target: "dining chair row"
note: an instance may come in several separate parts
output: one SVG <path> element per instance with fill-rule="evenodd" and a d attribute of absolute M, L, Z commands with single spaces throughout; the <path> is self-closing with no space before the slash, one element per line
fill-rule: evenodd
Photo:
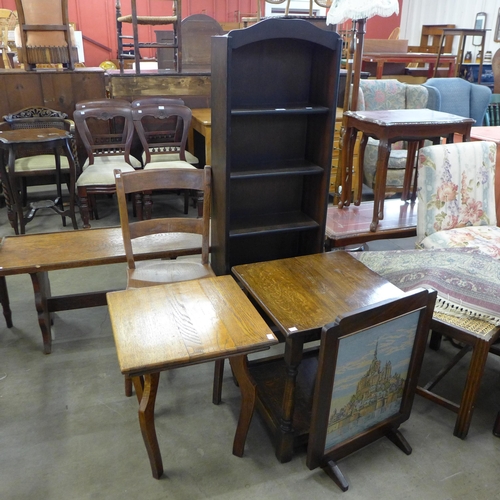
<path fill-rule="evenodd" d="M 195 169 L 198 163 L 198 159 L 185 150 L 191 119 L 191 110 L 179 99 L 152 97 L 135 100 L 131 103 L 121 99 L 108 99 L 84 101 L 77 103 L 74 115 L 75 124 L 86 151 L 87 157 L 76 183 L 80 206 L 80 211 L 84 228 L 90 228 L 90 220 L 98 217 L 95 195 L 116 193 L 114 170 L 119 169 L 123 172 L 146 169 L 184 168 Z M 190 192 L 184 190 L 184 212 L 187 213 Z M 137 202 L 138 215 L 142 217 L 142 204 Z"/>

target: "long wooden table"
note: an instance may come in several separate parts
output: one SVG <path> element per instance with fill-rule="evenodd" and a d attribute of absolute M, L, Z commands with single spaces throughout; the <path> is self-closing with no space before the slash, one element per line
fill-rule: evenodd
<path fill-rule="evenodd" d="M 106 291 L 96 291 L 53 297 L 50 288 L 49 271 L 86 267 L 126 262 L 121 227 L 95 229 L 3 237 L 0 243 L 0 299 L 7 325 L 12 327 L 12 321 L 5 276 L 21 274 L 30 274 L 35 296 L 35 304 L 43 340 L 43 347 L 46 354 L 51 352 L 52 339 L 51 334 L 51 313 L 59 311 L 106 305 Z M 133 244 L 138 253 L 137 258 L 141 260 L 156 258 L 170 258 L 201 253 L 201 237 L 197 235 L 189 235 L 174 233 L 167 235 L 161 235 L 147 243 L 138 239 Z"/>
<path fill-rule="evenodd" d="M 164 471 L 154 423 L 154 406 L 161 371 L 229 357 L 233 373 L 238 383 L 242 396 L 240 416 L 233 444 L 233 455 L 242 456 L 247 435 L 255 404 L 255 386 L 249 375 L 246 362 L 246 354 L 266 349 L 278 340 L 231 276 L 222 276 L 212 278 L 109 293 L 107 299 L 121 373 L 132 378 L 139 402 L 139 422 L 154 477 L 159 479 Z M 193 411 L 200 402 L 194 402 Z M 207 422 L 207 426 L 218 424 Z"/>
<path fill-rule="evenodd" d="M 437 54 L 427 53 L 382 53 L 363 53 L 363 61 L 368 62 L 375 62 L 377 65 L 376 78 L 380 80 L 383 76 L 383 71 L 385 63 L 424 63 L 428 64 L 428 78 L 433 78 L 438 56 Z M 455 74 L 456 56 L 449 54 L 442 54 L 439 58 L 439 63 L 446 64 L 448 65 L 448 77 L 453 77 Z"/>
<path fill-rule="evenodd" d="M 304 345 L 309 341 L 319 339 L 322 327 L 333 321 L 340 315 L 385 299 L 399 297 L 404 292 L 366 267 L 346 252 L 339 251 L 236 266 L 232 270 L 237 279 L 279 330 L 285 342 L 285 351 L 283 359 L 255 363 L 250 366 L 251 373 L 257 384 L 257 407 L 274 435 L 276 456 L 282 463 L 291 460 L 294 446 L 307 441 L 310 421 L 310 406 L 301 398 L 297 397 L 297 379 L 303 357 Z"/>

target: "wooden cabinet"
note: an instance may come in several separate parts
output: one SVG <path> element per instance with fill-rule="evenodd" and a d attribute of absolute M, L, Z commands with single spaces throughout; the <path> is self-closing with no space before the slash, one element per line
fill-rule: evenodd
<path fill-rule="evenodd" d="M 212 266 L 217 274 L 226 274 L 235 265 L 319 252 L 323 250 L 331 165 L 331 157 L 339 75 L 341 41 L 338 34 L 321 29 L 306 21 L 294 19 L 269 19 L 243 30 L 237 30 L 212 39 L 212 165 L 213 171 L 212 250 Z"/>

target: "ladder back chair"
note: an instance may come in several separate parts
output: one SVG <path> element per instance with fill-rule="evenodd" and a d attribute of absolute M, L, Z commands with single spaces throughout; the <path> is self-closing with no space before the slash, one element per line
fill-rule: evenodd
<path fill-rule="evenodd" d="M 161 284 L 198 279 L 215 276 L 209 264 L 209 237 L 211 186 L 211 168 L 207 166 L 203 169 L 155 169 L 130 172 L 114 171 L 121 224 L 127 264 L 127 288 L 139 288 Z M 195 190 L 203 192 L 205 203 L 202 217 L 162 217 L 144 220 L 130 221 L 127 200 L 128 195 L 141 195 L 141 193 L 165 189 Z M 133 241 L 139 238 L 150 238 L 167 233 L 197 234 L 201 236 L 201 259 L 197 262 L 185 259 L 173 260 L 151 260 L 135 262 Z M 125 377 L 125 392 L 128 397 L 132 394 L 132 384 L 130 379 Z"/>
<path fill-rule="evenodd" d="M 117 0 L 116 5 L 118 48 L 118 56 L 121 75 L 124 70 L 124 59 L 135 59 L 135 73 L 140 74 L 141 49 L 174 49 L 174 68 L 177 73 L 181 73 L 182 69 L 182 48 L 181 25 L 182 15 L 181 4 L 181 0 L 172 0 L 172 12 L 169 16 L 163 13 L 160 15 L 139 15 L 137 11 L 137 0 L 131 0 L 131 14 L 126 15 L 122 15 L 121 8 L 121 1 Z M 173 33 L 173 40 L 171 43 L 138 41 L 144 39 L 145 34 L 139 30 L 139 26 L 166 26 L 171 24 Z M 132 35 L 123 35 L 123 23 L 131 24 L 132 28 Z M 160 0 L 162 4 L 167 3 L 167 0 Z M 133 48 L 133 55 L 129 52 Z M 125 49 L 129 50 L 128 54 Z"/>

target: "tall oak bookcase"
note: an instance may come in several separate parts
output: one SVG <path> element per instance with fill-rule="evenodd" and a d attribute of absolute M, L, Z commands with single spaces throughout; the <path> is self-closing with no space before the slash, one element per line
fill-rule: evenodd
<path fill-rule="evenodd" d="M 340 66 L 341 40 L 337 33 L 319 28 L 305 20 L 291 19 L 267 19 L 250 27 L 212 38 L 212 148 L 213 194 L 211 243 L 212 267 L 217 274 L 228 274 L 234 265 L 323 252 L 332 156 L 332 146 Z"/>

